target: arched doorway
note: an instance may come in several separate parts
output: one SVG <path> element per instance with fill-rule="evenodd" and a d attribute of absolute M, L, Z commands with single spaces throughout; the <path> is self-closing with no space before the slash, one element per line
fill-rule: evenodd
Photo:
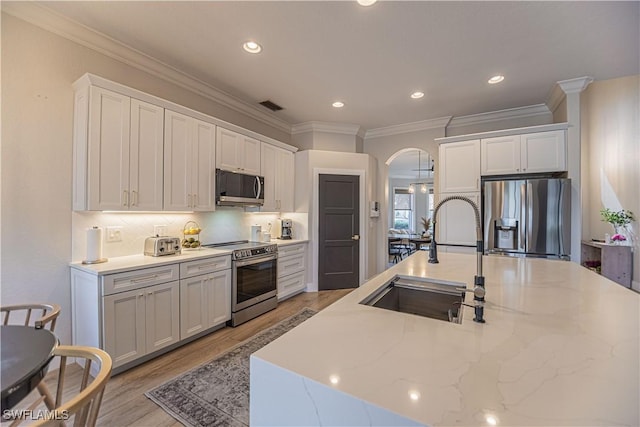
<path fill-rule="evenodd" d="M 435 192 L 434 190 L 435 162 L 430 153 L 423 149 L 417 148 L 405 148 L 393 154 L 386 162 L 387 167 L 386 192 L 385 204 L 387 234 L 393 236 L 401 235 L 418 236 L 425 232 L 431 232 L 424 224 L 430 220 L 433 214 Z M 404 247 L 388 243 L 396 239 L 386 239 L 387 243 L 388 265 L 398 261 L 414 249 L 421 249 L 415 245 Z"/>

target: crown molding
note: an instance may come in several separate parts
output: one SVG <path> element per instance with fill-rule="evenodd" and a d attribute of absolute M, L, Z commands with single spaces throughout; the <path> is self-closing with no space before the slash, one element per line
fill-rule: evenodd
<path fill-rule="evenodd" d="M 512 119 L 525 118 L 551 114 L 548 108 L 545 104 L 536 104 L 534 105 L 514 108 L 464 116 L 454 117 L 448 126 L 448 128 L 452 128 L 468 126 L 504 120 Z"/>
<path fill-rule="evenodd" d="M 364 137 L 365 134 L 363 128 L 359 125 L 317 121 L 310 121 L 297 124 L 291 126 L 291 135 L 312 132 L 321 132 L 351 135 L 360 137 Z"/>
<path fill-rule="evenodd" d="M 568 123 L 564 122 L 560 123 L 556 123 L 523 127 L 517 128 L 505 129 L 483 132 L 461 135 L 440 138 L 436 138 L 435 142 L 439 144 L 471 140 L 474 139 L 481 139 L 514 135 L 529 133 L 533 133 L 546 132 L 558 130 L 566 130 L 571 127 Z"/>
<path fill-rule="evenodd" d="M 118 61 L 139 69 L 218 103 L 232 110 L 241 113 L 284 132 L 291 132 L 291 126 L 288 122 L 273 116 L 253 105 L 220 90 L 201 80 L 187 74 L 146 54 L 81 24 L 51 10 L 42 5 L 31 2 L 2 2 L 2 11 L 76 43 L 96 51 Z"/>
<path fill-rule="evenodd" d="M 557 84 L 562 90 L 566 94 L 579 93 L 583 91 L 589 84 L 593 82 L 593 78 L 586 76 L 583 77 L 565 80 L 556 82 Z"/>
<path fill-rule="evenodd" d="M 558 84 L 554 84 L 545 103 L 549 109 L 553 114 L 559 106 L 566 96 L 565 92 L 562 90 Z"/>
<path fill-rule="evenodd" d="M 415 132 L 432 129 L 436 129 L 440 128 L 445 129 L 452 119 L 452 116 L 443 117 L 396 125 L 395 125 L 367 130 L 365 135 L 365 139 L 375 138 Z"/>

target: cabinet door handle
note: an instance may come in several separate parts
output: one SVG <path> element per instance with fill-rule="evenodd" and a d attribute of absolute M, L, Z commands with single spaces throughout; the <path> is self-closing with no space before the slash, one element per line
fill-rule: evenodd
<path fill-rule="evenodd" d="M 195 194 L 193 194 L 193 206 L 191 207 L 195 208 L 197 205 L 198 196 L 197 193 Z"/>
<path fill-rule="evenodd" d="M 148 292 L 148 294 L 149 296 L 153 295 L 153 292 Z"/>
<path fill-rule="evenodd" d="M 192 198 L 191 194 L 189 194 L 187 195 L 188 207 L 192 207 Z"/>
<path fill-rule="evenodd" d="M 144 297 L 144 295 L 145 294 L 141 293 L 137 296 L 142 297 Z"/>
<path fill-rule="evenodd" d="M 154 279 L 158 277 L 157 273 L 156 275 L 155 273 L 154 275 L 142 277 L 143 278 L 134 279 L 133 278 L 132 283 L 138 283 Z"/>
<path fill-rule="evenodd" d="M 137 191 L 135 190 L 133 190 L 132 193 L 132 201 L 131 206 L 136 206 L 138 199 Z"/>
<path fill-rule="evenodd" d="M 128 195 L 128 191 L 127 190 L 123 190 L 123 206 L 128 206 L 129 199 Z"/>

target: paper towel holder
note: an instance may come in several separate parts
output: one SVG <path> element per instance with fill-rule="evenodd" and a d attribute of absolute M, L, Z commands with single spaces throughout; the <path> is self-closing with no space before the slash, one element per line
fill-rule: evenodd
<path fill-rule="evenodd" d="M 85 265 L 96 264 L 103 263 L 108 261 L 108 258 L 98 258 L 100 259 L 92 260 L 83 260 L 81 263 Z M 91 228 L 94 229 L 98 229 L 97 225 Z"/>

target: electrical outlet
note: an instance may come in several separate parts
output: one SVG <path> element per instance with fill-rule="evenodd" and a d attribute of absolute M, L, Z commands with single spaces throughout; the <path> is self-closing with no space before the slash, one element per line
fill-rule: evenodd
<path fill-rule="evenodd" d="M 153 234 L 155 236 L 166 236 L 168 232 L 168 226 L 166 225 L 154 225 L 154 229 Z"/>
<path fill-rule="evenodd" d="M 123 226 L 112 226 L 110 227 L 106 227 L 106 241 L 109 242 L 118 242 L 122 241 Z"/>

